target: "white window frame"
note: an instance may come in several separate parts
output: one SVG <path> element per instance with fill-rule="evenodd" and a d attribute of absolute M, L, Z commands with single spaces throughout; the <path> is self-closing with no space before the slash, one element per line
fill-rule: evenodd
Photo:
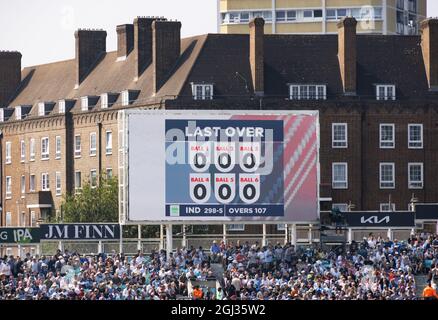
<path fill-rule="evenodd" d="M 12 197 L 12 177 L 10 176 L 6 176 L 5 179 L 5 189 L 6 199 L 11 199 Z"/>
<path fill-rule="evenodd" d="M 37 220 L 36 217 L 36 213 L 35 211 L 31 211 L 30 214 L 30 225 L 31 227 L 35 227 L 36 225 Z"/>
<path fill-rule="evenodd" d="M 60 196 L 62 193 L 61 176 L 61 172 L 56 172 L 55 175 L 55 182 L 56 192 L 56 196 Z"/>
<path fill-rule="evenodd" d="M 408 188 L 411 189 L 423 189 L 424 187 L 424 164 L 419 162 L 415 162 L 417 163 L 408 163 Z M 413 166 L 417 166 L 421 168 L 421 180 L 419 181 L 412 181 L 411 176 L 411 167 L 415 167 Z"/>
<path fill-rule="evenodd" d="M 379 163 L 379 185 L 380 189 L 395 189 L 396 184 L 395 183 L 395 163 L 391 162 L 381 162 L 383 163 Z M 392 180 L 390 181 L 383 181 L 382 179 L 383 167 L 385 166 L 390 166 L 392 169 Z M 387 185 L 382 185 L 385 184 L 392 184 L 391 186 Z"/>
<path fill-rule="evenodd" d="M 89 99 L 86 95 L 86 97 L 81 97 L 81 110 L 84 111 L 88 111 L 89 109 Z"/>
<path fill-rule="evenodd" d="M 344 190 L 348 189 L 348 163 L 346 162 L 336 162 L 332 163 L 332 189 L 337 189 Z M 338 166 L 343 166 L 345 169 L 345 181 L 335 181 L 335 167 L 337 167 Z"/>
<path fill-rule="evenodd" d="M 26 184 L 25 186 L 26 182 L 25 175 L 21 175 L 20 182 L 20 186 L 22 197 L 26 192 Z"/>
<path fill-rule="evenodd" d="M 59 100 L 58 103 L 58 112 L 59 114 L 63 114 L 65 113 L 66 101 L 64 100 Z"/>
<path fill-rule="evenodd" d="M 130 101 L 129 97 L 130 93 L 129 95 L 129 90 L 125 90 L 123 91 L 122 92 L 122 106 L 129 106 Z"/>
<path fill-rule="evenodd" d="M 229 231 L 233 232 L 238 231 L 245 231 L 245 224 L 226 224 L 226 230 Z"/>
<path fill-rule="evenodd" d="M 11 141 L 7 141 L 5 144 L 5 163 L 7 164 L 11 164 L 12 162 L 12 146 Z"/>
<path fill-rule="evenodd" d="M 62 143 L 61 136 L 56 136 L 55 139 L 55 159 L 59 159 L 61 158 L 62 150 L 61 152 L 62 147 Z"/>
<path fill-rule="evenodd" d="M 348 148 L 348 124 L 346 123 L 332 123 L 332 148 L 339 149 L 343 149 Z M 343 127 L 345 131 L 345 140 L 335 140 L 335 127 Z"/>
<path fill-rule="evenodd" d="M 111 168 L 106 168 L 106 175 L 107 179 L 112 178 L 113 176 L 113 169 Z M 110 176 L 109 173 L 109 172 L 111 172 Z"/>
<path fill-rule="evenodd" d="M 41 173 L 41 191 L 50 191 L 50 183 L 49 178 L 50 180 L 49 173 L 45 172 L 43 173 Z"/>
<path fill-rule="evenodd" d="M 25 140 L 23 139 L 21 140 L 20 141 L 20 162 L 23 163 L 25 162 L 26 157 Z"/>
<path fill-rule="evenodd" d="M 82 178 L 81 171 L 75 171 L 75 175 L 74 184 L 76 192 L 82 189 Z M 78 177 L 78 173 L 79 175 L 79 180 Z"/>
<path fill-rule="evenodd" d="M 49 137 L 42 137 L 41 140 L 41 159 L 44 160 L 49 160 L 50 154 L 50 144 Z M 46 150 L 44 150 L 44 141 L 47 141 L 47 145 Z"/>
<path fill-rule="evenodd" d="M 348 206 L 348 204 L 346 203 L 333 203 L 332 205 L 332 209 L 338 209 L 342 212 L 347 212 L 349 211 Z M 345 210 L 342 210 L 342 208 L 345 208 Z"/>
<path fill-rule="evenodd" d="M 29 177 L 29 192 L 35 192 L 36 182 L 36 175 L 34 174 L 30 174 Z"/>
<path fill-rule="evenodd" d="M 30 147 L 29 145 L 30 151 L 29 149 L 30 153 L 30 161 L 35 161 L 36 154 L 35 150 L 36 152 L 35 145 L 35 140 L 36 139 L 32 138 L 30 140 Z"/>
<path fill-rule="evenodd" d="M 101 109 L 107 109 L 109 105 L 108 104 L 108 94 L 106 93 L 102 94 L 101 95 Z"/>
<path fill-rule="evenodd" d="M 192 91 L 193 99 L 196 100 L 213 100 L 214 92 L 213 93 L 214 88 L 213 84 L 202 84 L 192 83 Z M 209 88 L 211 94 L 207 95 L 207 88 Z M 198 88 L 200 88 L 201 92 L 200 96 L 198 93 Z"/>
<path fill-rule="evenodd" d="M 411 149 L 423 149 L 424 132 L 423 131 L 423 124 L 408 124 L 408 148 Z M 417 141 L 411 140 L 411 128 L 413 128 L 414 127 L 420 127 L 420 141 Z"/>
<path fill-rule="evenodd" d="M 106 155 L 110 155 L 112 154 L 113 146 L 112 139 L 113 141 L 113 135 L 111 130 L 107 130 L 105 134 L 106 144 L 105 142 Z M 110 137 L 110 139 L 107 138 Z"/>
<path fill-rule="evenodd" d="M 45 107 L 46 107 L 45 103 L 41 102 L 39 103 L 38 104 L 38 116 L 45 116 Z"/>
<path fill-rule="evenodd" d="M 391 203 L 391 206 L 389 206 L 389 203 L 380 203 L 379 210 L 381 212 L 395 212 L 396 210 L 395 203 Z"/>
<path fill-rule="evenodd" d="M 392 100 L 396 100 L 396 87 L 395 85 L 379 84 L 381 85 L 376 85 L 376 100 L 385 100 L 383 101 Z M 382 98 L 380 94 L 380 89 L 383 88 L 384 90 L 384 95 Z M 392 91 L 392 95 L 389 94 L 390 88 Z"/>
<path fill-rule="evenodd" d="M 11 227 L 12 225 L 12 216 L 11 212 L 6 212 L 5 219 L 5 226 L 7 227 Z"/>
<path fill-rule="evenodd" d="M 96 132 L 92 132 L 91 131 L 89 140 L 90 144 L 90 156 L 92 156 L 93 157 L 97 155 L 97 136 Z M 93 145 L 93 136 L 94 138 L 94 148 Z"/>
<path fill-rule="evenodd" d="M 22 118 L 22 111 L 21 106 L 17 106 L 16 108 L 15 106 L 15 119 L 17 120 L 21 120 Z"/>
<path fill-rule="evenodd" d="M 74 136 L 74 157 L 76 158 L 80 158 L 81 156 L 81 149 L 82 145 L 81 140 L 81 136 L 82 135 L 78 134 Z M 79 141 L 79 145 L 77 144 L 77 141 Z M 79 148 L 77 147 L 79 146 Z"/>
<path fill-rule="evenodd" d="M 326 85 L 316 84 L 289 84 L 289 99 L 292 100 L 326 100 L 327 98 L 327 89 Z M 315 94 L 311 96 L 310 93 L 310 88 L 312 88 L 315 87 Z M 322 90 L 322 95 L 320 94 L 320 90 Z"/>
<path fill-rule="evenodd" d="M 389 123 L 383 123 L 379 124 L 379 145 L 380 149 L 394 149 L 395 147 L 395 124 Z M 392 129 L 392 140 L 383 141 L 382 138 L 382 128 L 385 127 L 391 127 Z"/>
<path fill-rule="evenodd" d="M 91 188 L 96 188 L 97 186 L 98 179 L 97 174 L 97 170 L 95 169 L 91 169 L 90 172 L 90 184 Z M 94 179 L 93 181 L 93 177 L 94 175 Z"/>

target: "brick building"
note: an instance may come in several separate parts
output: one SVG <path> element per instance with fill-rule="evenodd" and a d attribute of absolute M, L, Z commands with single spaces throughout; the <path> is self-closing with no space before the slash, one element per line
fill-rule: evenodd
<path fill-rule="evenodd" d="M 0 104 L 2 208 L 1 226 L 35 225 L 37 219 L 45 219 L 49 214 L 58 215 L 63 194 L 76 191 L 85 179 L 95 180 L 100 172 L 116 173 L 118 164 L 117 111 L 126 108 L 209 109 L 264 109 L 320 110 L 321 135 L 320 164 L 322 209 L 329 209 L 333 205 L 347 211 L 348 204 L 354 204 L 356 210 L 407 210 L 413 194 L 421 202 L 438 202 L 438 34 L 438 21 L 431 19 L 422 22 L 420 36 L 370 35 L 356 35 L 356 19 L 347 18 L 338 23 L 338 35 L 264 35 L 264 20 L 259 18 L 249 23 L 250 34 L 211 34 L 181 39 L 179 22 L 156 18 L 138 17 L 133 23 L 117 26 L 118 48 L 116 52 L 106 52 L 106 31 L 80 29 L 75 33 L 76 59 L 21 69 L 21 54 L 14 52 L 0 52 Z"/>

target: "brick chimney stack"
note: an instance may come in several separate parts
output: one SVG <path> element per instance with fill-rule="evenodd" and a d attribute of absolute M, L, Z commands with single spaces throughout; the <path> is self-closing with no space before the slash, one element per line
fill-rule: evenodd
<path fill-rule="evenodd" d="M 134 25 L 132 24 L 123 24 L 125 25 L 120 25 L 116 28 L 118 40 L 118 44 L 117 55 L 118 59 L 122 59 L 127 57 L 133 49 L 134 45 Z"/>
<path fill-rule="evenodd" d="M 76 46 L 76 87 L 78 87 L 92 70 L 96 65 L 99 60 L 106 52 L 106 39 L 107 35 L 106 31 L 102 30 L 96 30 L 80 29 L 75 32 Z"/>
<path fill-rule="evenodd" d="M 181 23 L 177 21 L 157 21 L 159 20 L 153 22 L 152 26 L 153 34 L 153 48 L 152 52 L 153 58 L 152 62 L 153 64 L 153 92 L 156 94 L 167 79 L 171 70 L 173 69 L 180 56 L 181 48 Z"/>
<path fill-rule="evenodd" d="M 265 22 L 263 18 L 255 18 L 249 23 L 250 31 L 250 62 L 254 92 L 257 95 L 264 96 L 264 28 Z"/>
<path fill-rule="evenodd" d="M 421 42 L 422 52 L 429 86 L 430 91 L 438 91 L 438 19 L 427 19 L 422 21 L 420 25 L 421 35 Z"/>
<path fill-rule="evenodd" d="M 21 61 L 22 55 L 18 52 L 0 51 L 0 107 L 6 107 L 9 102 L 12 98 L 17 89 L 20 84 L 21 80 Z"/>
<path fill-rule="evenodd" d="M 356 30 L 357 22 L 355 18 L 348 17 L 341 20 L 338 24 L 338 54 L 341 76 L 345 95 L 356 95 L 357 83 L 357 55 L 356 38 L 357 40 Z"/>

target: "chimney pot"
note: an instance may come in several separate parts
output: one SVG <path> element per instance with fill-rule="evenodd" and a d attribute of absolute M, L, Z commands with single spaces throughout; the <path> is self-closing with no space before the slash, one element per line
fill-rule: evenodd
<path fill-rule="evenodd" d="M 337 24 L 338 28 L 338 56 L 343 87 L 345 95 L 356 95 L 357 87 L 357 51 L 356 42 L 357 38 L 356 31 L 357 22 L 355 18 L 348 17 L 343 19 Z"/>

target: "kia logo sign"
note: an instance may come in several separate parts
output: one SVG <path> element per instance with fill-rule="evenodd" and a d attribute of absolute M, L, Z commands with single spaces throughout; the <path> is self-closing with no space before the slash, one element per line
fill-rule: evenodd
<path fill-rule="evenodd" d="M 362 216 L 361 219 L 361 223 L 364 224 L 380 224 L 384 223 L 389 224 L 390 222 L 390 216 L 386 216 L 380 219 L 379 218 L 378 216 L 372 216 L 367 218 L 366 216 Z"/>
<path fill-rule="evenodd" d="M 344 213 L 347 225 L 350 227 L 363 228 L 387 227 L 394 228 L 410 228 L 415 227 L 415 213 L 407 211 L 401 212 L 373 212 L 360 211 L 356 212 L 348 212 Z"/>

